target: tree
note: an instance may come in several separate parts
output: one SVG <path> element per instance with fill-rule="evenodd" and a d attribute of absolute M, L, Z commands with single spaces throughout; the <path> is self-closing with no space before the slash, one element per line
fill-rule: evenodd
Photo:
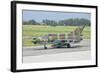
<path fill-rule="evenodd" d="M 42 21 L 43 23 L 51 26 L 57 26 L 57 22 L 53 20 L 48 20 L 46 19 Z"/>
<path fill-rule="evenodd" d="M 37 23 L 35 20 L 31 20 L 27 22 L 31 25 L 36 25 Z"/>
<path fill-rule="evenodd" d="M 56 26 L 80 26 L 86 24 L 88 26 L 90 26 L 91 22 L 90 24 L 90 20 L 82 18 L 81 19 L 79 18 L 69 18 L 71 19 L 59 20 L 58 22 L 54 20 L 52 20 L 44 19 L 41 23 L 37 22 L 34 20 L 33 19 L 28 21 L 23 21 L 23 24 L 26 25 L 43 25 Z"/>
<path fill-rule="evenodd" d="M 82 19 L 76 18 L 72 19 L 71 17 L 71 19 L 61 20 L 59 21 L 59 25 L 74 26 L 80 26 L 86 24 L 88 26 L 90 26 L 90 20 L 81 18 Z"/>

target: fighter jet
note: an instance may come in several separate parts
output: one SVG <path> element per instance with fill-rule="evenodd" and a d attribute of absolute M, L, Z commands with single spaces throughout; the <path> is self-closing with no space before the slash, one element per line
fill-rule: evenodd
<path fill-rule="evenodd" d="M 70 48 L 71 46 L 71 44 L 73 44 L 81 42 L 83 40 L 82 33 L 83 29 L 85 28 L 86 24 L 85 25 L 80 27 L 79 25 L 75 30 L 74 30 L 70 32 L 67 34 L 67 38 L 65 39 L 57 39 L 56 35 L 54 34 L 51 35 L 51 34 L 43 36 L 38 38 L 39 41 L 40 39 L 39 44 L 43 44 L 44 45 L 44 49 L 47 49 L 47 46 L 46 46 L 49 40 L 50 41 L 49 37 L 50 39 L 52 36 L 52 40 L 53 39 L 51 43 L 53 45 L 50 45 L 54 48 L 60 48 L 65 47 Z M 34 42 L 33 41 L 33 43 L 34 43 Z"/>

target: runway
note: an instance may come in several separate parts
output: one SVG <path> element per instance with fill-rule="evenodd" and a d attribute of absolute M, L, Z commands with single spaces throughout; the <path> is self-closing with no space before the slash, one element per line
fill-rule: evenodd
<path fill-rule="evenodd" d="M 91 59 L 91 49 L 90 45 L 91 47 L 90 43 L 90 39 L 85 39 L 79 43 L 71 45 L 73 47 L 69 48 L 53 48 L 49 46 L 48 45 L 48 49 L 46 49 L 45 51 L 44 46 L 32 47 L 34 46 L 28 47 L 23 47 L 23 63 L 29 63 L 40 62 L 44 62 L 59 61 L 65 61 L 78 60 L 82 60 Z"/>

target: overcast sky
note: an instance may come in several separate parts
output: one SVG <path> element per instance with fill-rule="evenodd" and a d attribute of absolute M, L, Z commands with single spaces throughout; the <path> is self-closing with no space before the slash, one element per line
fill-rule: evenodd
<path fill-rule="evenodd" d="M 47 11 L 41 11 L 27 10 L 23 10 L 23 21 L 26 21 L 34 19 L 34 20 L 38 22 L 42 22 L 43 19 L 46 19 L 58 21 L 60 20 L 72 18 L 84 18 L 90 20 L 91 16 L 90 13 L 84 13 L 80 12 L 82 13 L 70 12 L 61 12 Z"/>

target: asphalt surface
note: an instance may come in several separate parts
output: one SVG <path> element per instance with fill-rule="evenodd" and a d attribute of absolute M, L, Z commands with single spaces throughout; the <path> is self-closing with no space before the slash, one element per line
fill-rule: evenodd
<path fill-rule="evenodd" d="M 90 52 L 91 50 L 90 43 L 90 39 L 85 39 L 79 43 L 70 45 L 73 47 L 69 48 L 53 48 L 50 46 L 48 46 L 48 50 L 47 48 L 45 51 L 44 46 L 32 47 L 34 46 L 30 47 L 24 47 L 23 50 L 23 62 L 27 63 L 34 62 L 38 62 L 53 61 L 57 61 L 64 60 L 62 61 L 69 60 L 77 60 L 90 59 L 91 57 L 90 58 L 91 54 Z"/>

